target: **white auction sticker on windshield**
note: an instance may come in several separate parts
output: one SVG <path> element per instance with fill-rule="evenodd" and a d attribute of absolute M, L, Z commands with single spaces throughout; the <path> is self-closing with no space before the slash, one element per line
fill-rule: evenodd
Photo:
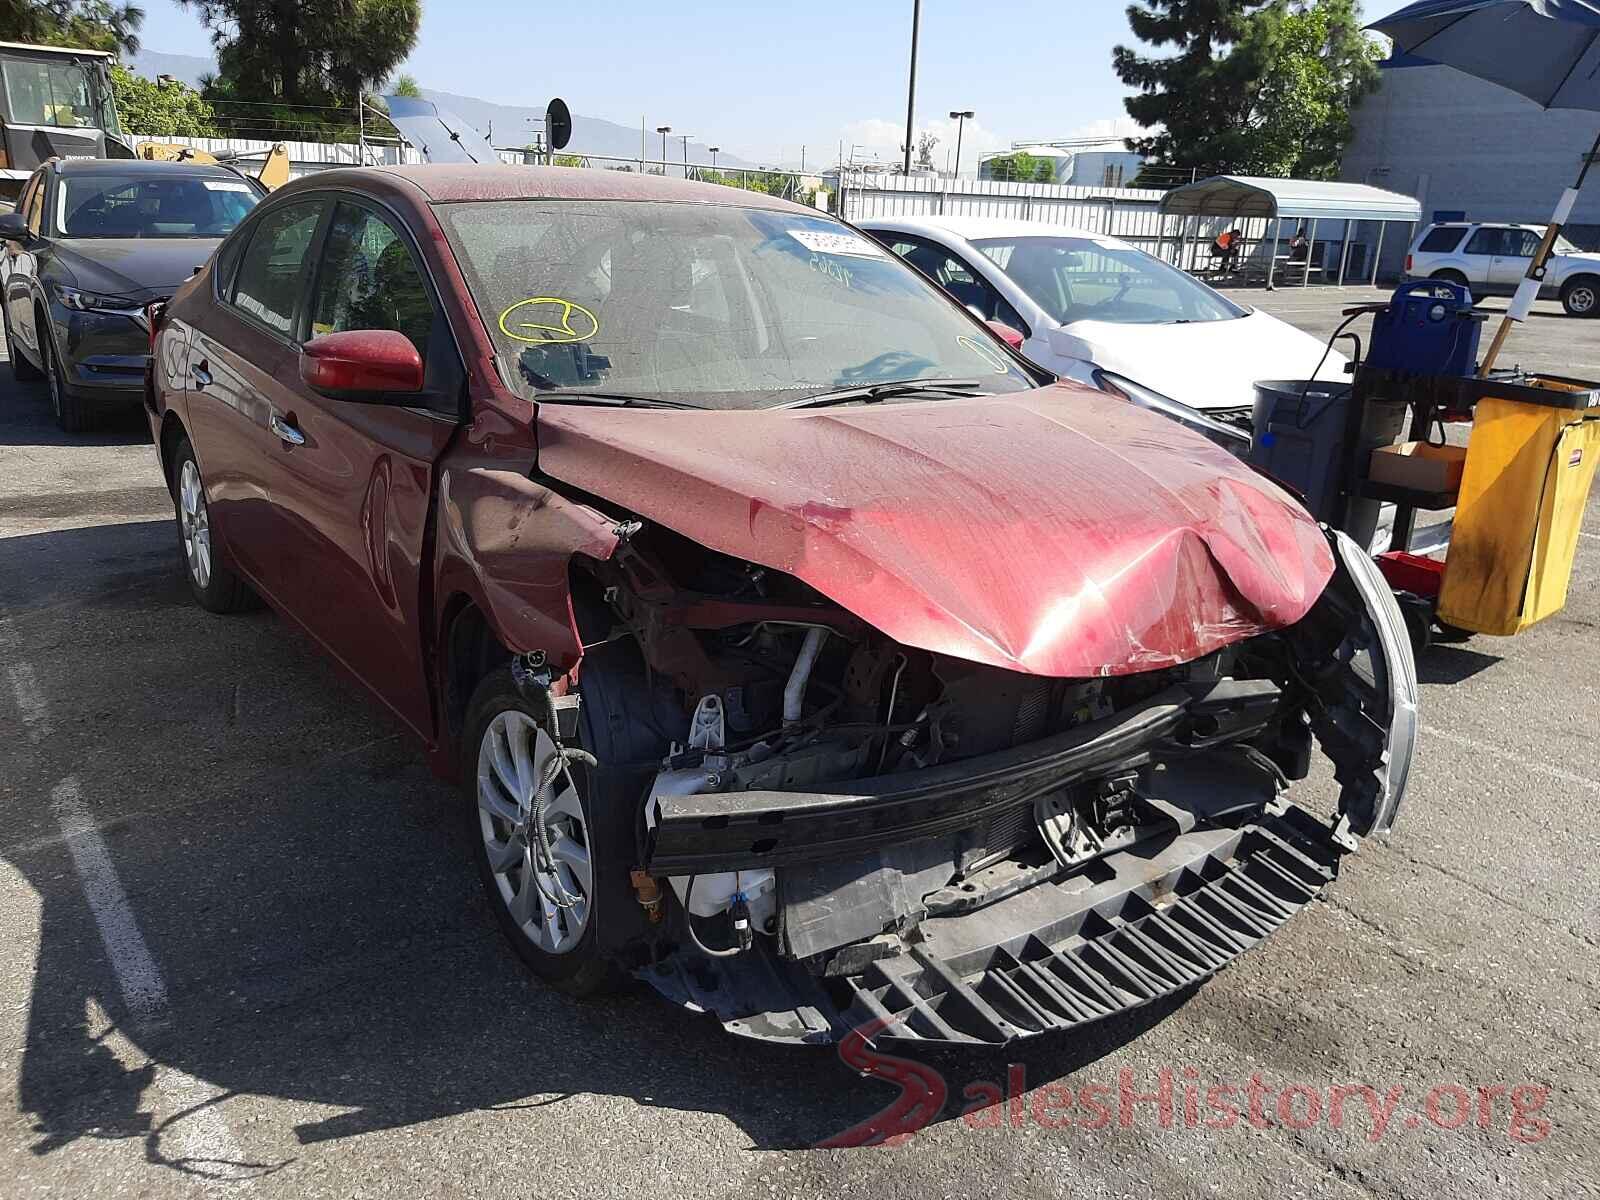
<path fill-rule="evenodd" d="M 247 194 L 251 194 L 253 190 L 250 185 L 242 181 L 216 180 L 205 179 L 201 181 L 203 187 L 210 191 L 219 192 L 231 192 Z"/>
<path fill-rule="evenodd" d="M 792 229 L 787 231 L 791 237 L 812 253 L 866 257 L 884 257 L 885 251 L 873 242 L 852 233 L 839 233 L 811 230 Z"/>

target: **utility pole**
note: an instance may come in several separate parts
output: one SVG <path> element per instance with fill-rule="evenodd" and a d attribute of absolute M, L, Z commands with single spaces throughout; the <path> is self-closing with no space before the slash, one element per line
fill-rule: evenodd
<path fill-rule="evenodd" d="M 917 56 L 920 19 L 920 0 L 913 0 L 913 16 L 905 139 L 903 159 L 903 174 L 909 176 L 911 167 L 912 145 L 914 138 L 913 124 L 914 118 Z"/>
<path fill-rule="evenodd" d="M 681 135 L 682 156 L 684 171 L 684 178 L 688 179 L 687 143 L 691 135 Z"/>
<path fill-rule="evenodd" d="M 971 119 L 975 117 L 975 112 L 971 110 L 964 111 L 953 111 L 949 113 L 950 118 L 958 120 L 958 137 L 955 154 L 955 162 L 953 177 L 959 177 L 961 154 L 962 135 L 964 131 L 964 123 L 966 119 Z"/>

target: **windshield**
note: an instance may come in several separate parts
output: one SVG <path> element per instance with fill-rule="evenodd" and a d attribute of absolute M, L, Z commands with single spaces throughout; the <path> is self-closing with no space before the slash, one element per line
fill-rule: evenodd
<path fill-rule="evenodd" d="M 1033 236 L 977 240 L 972 242 L 1052 318 L 1063 325 L 1085 320 L 1133 324 L 1218 321 L 1244 316 L 1248 312 L 1185 273 L 1145 253 L 1107 240 L 1084 237 Z"/>
<path fill-rule="evenodd" d="M 66 128 L 100 128 L 112 133 L 118 132 L 114 118 L 106 102 L 105 89 L 98 77 L 91 79 L 90 72 L 95 66 L 68 60 L 52 61 L 27 58 L 0 57 L 0 68 L 3 72 L 8 110 L 8 119 L 11 123 Z"/>
<path fill-rule="evenodd" d="M 1552 249 L 1554 253 L 1562 255 L 1584 253 L 1577 246 L 1562 235 L 1558 234 L 1554 240 Z"/>
<path fill-rule="evenodd" d="M 1036 386 L 999 343 L 916 273 L 868 239 L 825 217 L 730 206 L 668 202 L 524 200 L 448 204 L 437 208 L 512 385 L 526 395 L 558 400 L 561 390 L 638 395 L 706 408 L 769 407 L 837 389 L 920 379 L 975 379 L 982 391 L 1011 391 Z"/>
<path fill-rule="evenodd" d="M 58 190 L 57 226 L 60 236 L 84 238 L 218 238 L 230 233 L 259 200 L 257 192 L 247 181 L 236 179 L 144 174 L 134 177 L 103 174 L 66 176 Z"/>

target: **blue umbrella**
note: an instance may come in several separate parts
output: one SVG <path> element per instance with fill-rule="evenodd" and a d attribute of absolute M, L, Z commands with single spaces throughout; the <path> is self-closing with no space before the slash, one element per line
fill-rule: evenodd
<path fill-rule="evenodd" d="M 1446 65 L 1519 93 L 1543 107 L 1600 111 L 1600 0 L 1421 0 L 1367 26 L 1393 39 L 1395 50 Z M 1487 374 L 1500 351 L 1512 321 L 1525 321 L 1541 286 L 1551 249 L 1572 209 L 1593 159 L 1600 154 L 1599 138 L 1583 161 L 1574 186 L 1564 191 L 1545 236 L 1483 362 L 1481 374 Z"/>

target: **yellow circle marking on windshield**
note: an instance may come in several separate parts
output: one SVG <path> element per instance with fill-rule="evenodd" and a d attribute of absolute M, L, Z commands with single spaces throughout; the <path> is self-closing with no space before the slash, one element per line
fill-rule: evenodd
<path fill-rule="evenodd" d="M 962 345 L 976 354 L 990 364 L 996 374 L 1008 374 L 1010 369 L 1009 365 L 1003 357 L 991 347 L 985 346 L 974 339 L 964 335 L 959 335 L 956 340 Z"/>
<path fill-rule="evenodd" d="M 498 324 L 502 332 L 512 339 L 533 344 L 561 344 L 581 342 L 593 338 L 599 331 L 598 318 L 588 309 L 572 301 L 556 297 L 532 297 L 513 304 L 501 314 Z"/>

